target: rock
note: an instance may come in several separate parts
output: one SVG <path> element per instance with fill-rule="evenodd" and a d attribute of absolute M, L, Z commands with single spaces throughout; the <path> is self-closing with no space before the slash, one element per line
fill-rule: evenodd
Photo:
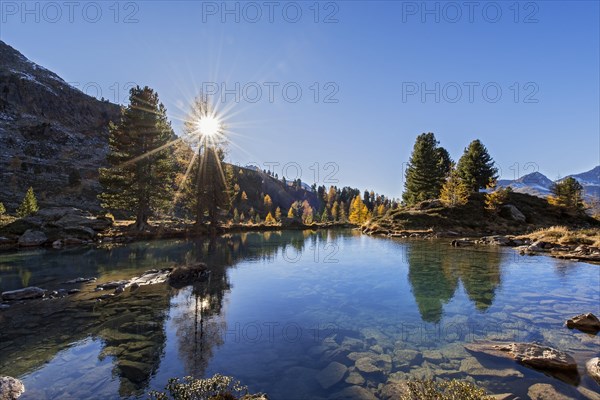
<path fill-rule="evenodd" d="M 591 377 L 599 384 L 600 384 L 600 358 L 596 357 L 597 358 L 590 359 L 586 364 L 586 370 Z"/>
<path fill-rule="evenodd" d="M 335 393 L 328 398 L 334 400 L 377 400 L 374 394 L 367 389 L 360 386 L 349 386 L 339 392 Z"/>
<path fill-rule="evenodd" d="M 80 292 L 80 290 L 78 289 L 71 289 L 66 292 L 70 295 L 75 294 Z"/>
<path fill-rule="evenodd" d="M 172 269 L 168 268 L 167 269 L 146 271 L 141 277 L 133 277 L 129 284 L 132 285 L 136 284 L 137 287 L 146 285 L 162 283 L 167 281 L 171 273 Z"/>
<path fill-rule="evenodd" d="M 0 304 L 0 310 L 7 309 L 11 307 L 7 304 Z"/>
<path fill-rule="evenodd" d="M 63 247 L 63 241 L 59 239 L 60 240 L 54 240 L 56 241 L 52 242 L 52 247 L 56 249 L 59 249 Z"/>
<path fill-rule="evenodd" d="M 505 246 L 512 246 L 516 243 L 510 238 L 506 236 L 498 235 L 494 235 L 496 236 L 489 236 L 483 237 L 479 240 L 483 243 L 488 245 Z"/>
<path fill-rule="evenodd" d="M 484 367 L 477 359 L 472 357 L 469 357 L 462 360 L 460 366 L 460 370 L 470 376 L 482 376 L 499 378 L 514 377 L 522 378 L 523 374 L 516 370 L 511 368 L 499 369 L 493 369 Z"/>
<path fill-rule="evenodd" d="M 546 242 L 542 241 L 536 241 L 527 247 L 527 251 L 532 252 L 546 252 L 550 250 L 553 247 L 551 243 Z"/>
<path fill-rule="evenodd" d="M 411 393 L 406 382 L 392 382 L 385 384 L 381 390 L 378 397 L 384 400 L 394 400 L 408 398 L 412 398 Z"/>
<path fill-rule="evenodd" d="M 566 321 L 566 326 L 570 329 L 577 329 L 583 332 L 596 333 L 600 331 L 600 321 L 595 315 L 591 313 L 583 314 L 571 318 Z"/>
<path fill-rule="evenodd" d="M 565 353 L 550 347 L 543 346 L 533 343 L 491 343 L 477 344 L 473 343 L 464 346 L 468 351 L 476 353 L 482 353 L 498 357 L 511 358 L 524 365 L 535 369 L 546 370 L 553 370 L 577 374 L 577 365 L 573 357 Z"/>
<path fill-rule="evenodd" d="M 465 238 L 461 238 L 463 239 L 456 239 L 451 242 L 451 244 L 453 247 L 457 247 L 474 246 L 476 243 L 476 241 L 471 239 Z"/>
<path fill-rule="evenodd" d="M 125 285 L 119 285 L 115 290 L 114 294 L 120 294 L 124 292 L 125 290 Z"/>
<path fill-rule="evenodd" d="M 76 226 L 68 226 L 63 228 L 64 233 L 76 239 L 82 240 L 86 240 L 95 238 L 97 234 L 93 229 L 85 226 L 80 226 L 74 225 Z"/>
<path fill-rule="evenodd" d="M 13 400 L 17 399 L 25 392 L 25 388 L 23 384 L 20 380 L 11 377 L 5 376 L 0 376 L 0 400 Z"/>
<path fill-rule="evenodd" d="M 127 280 L 121 280 L 117 281 L 112 281 L 100 284 L 98 284 L 96 288 L 99 288 L 103 290 L 115 289 L 122 285 L 126 285 L 130 282 Z"/>
<path fill-rule="evenodd" d="M 501 205 L 500 211 L 499 213 L 501 217 L 513 220 L 514 221 L 523 223 L 527 221 L 525 216 L 518 208 L 511 204 L 507 204 L 502 206 Z"/>
<path fill-rule="evenodd" d="M 187 266 L 183 266 L 175 268 L 170 274 L 169 279 L 169 283 L 172 287 L 177 288 L 181 288 L 192 284 L 195 282 L 204 278 L 208 275 L 208 269 L 205 263 L 198 263 L 191 265 Z"/>
<path fill-rule="evenodd" d="M 24 234 L 19 237 L 18 241 L 18 245 L 22 247 L 31 247 L 43 245 L 48 239 L 44 232 L 38 230 L 28 229 Z"/>
<path fill-rule="evenodd" d="M 384 354 L 380 355 L 372 353 L 367 353 L 367 355 L 357 359 L 355 362 L 355 366 L 357 370 L 366 374 L 382 375 L 391 371 L 392 361 L 391 356 Z"/>
<path fill-rule="evenodd" d="M 62 283 L 67 284 L 74 284 L 83 283 L 92 282 L 97 280 L 97 278 L 93 277 L 86 278 L 80 277 L 73 279 Z"/>
<path fill-rule="evenodd" d="M 343 379 L 347 372 L 347 367 L 342 364 L 338 362 L 331 362 L 327 367 L 322 370 L 316 375 L 316 379 L 323 388 L 324 389 L 328 389 L 333 386 L 339 382 Z"/>
<path fill-rule="evenodd" d="M 556 400 L 569 400 L 573 398 L 563 394 L 559 392 L 550 384 L 539 383 L 533 385 L 529 387 L 528 391 L 528 395 L 531 400 L 545 400 L 549 399 Z"/>
<path fill-rule="evenodd" d="M 346 383 L 348 383 L 352 385 L 362 385 L 365 381 L 365 379 L 358 372 L 354 371 L 349 373 L 345 380 Z"/>
<path fill-rule="evenodd" d="M 1 298 L 6 301 L 22 300 L 40 298 L 44 296 L 45 290 L 38 287 L 27 287 L 25 288 L 11 291 L 3 292 Z"/>
<path fill-rule="evenodd" d="M 151 365 L 143 363 L 133 361 L 125 360 L 120 360 L 117 365 L 120 371 L 122 376 L 128 379 L 133 382 L 138 383 L 144 382 L 148 378 L 150 373 L 152 369 Z"/>
<path fill-rule="evenodd" d="M 440 208 L 444 207 L 443 203 L 438 199 L 435 199 L 431 200 L 426 200 L 421 202 L 416 205 L 416 208 L 420 210 L 427 210 L 435 208 Z"/>

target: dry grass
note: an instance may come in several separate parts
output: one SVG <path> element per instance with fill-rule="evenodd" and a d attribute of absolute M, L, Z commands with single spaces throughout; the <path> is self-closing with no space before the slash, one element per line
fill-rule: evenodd
<path fill-rule="evenodd" d="M 572 229 L 562 226 L 554 226 L 546 229 L 541 229 L 526 235 L 522 235 L 521 238 L 528 238 L 534 241 L 540 240 L 552 243 L 557 243 L 561 245 L 576 245 L 581 244 L 590 245 L 596 247 L 600 247 L 600 228 L 580 229 Z"/>

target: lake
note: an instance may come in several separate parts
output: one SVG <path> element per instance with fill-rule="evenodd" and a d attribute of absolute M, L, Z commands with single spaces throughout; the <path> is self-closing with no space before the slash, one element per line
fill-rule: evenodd
<path fill-rule="evenodd" d="M 350 230 L 295 231 L 233 234 L 211 239 L 149 241 L 110 246 L 56 250 L 46 249 L 0 254 L 0 292 L 35 285 L 50 290 L 79 288 L 82 292 L 60 299 L 34 300 L 0 311 L 0 374 L 20 378 L 28 389 L 21 399 L 96 399 L 143 398 L 150 389 L 162 389 L 170 377 L 232 375 L 255 392 L 265 392 L 273 399 L 367 398 L 381 393 L 387 383 L 406 379 L 435 377 L 469 379 L 493 393 L 513 393 L 526 399 L 530 385 L 549 382 L 558 390 L 599 391 L 600 386 L 584 373 L 585 360 L 599 355 L 600 338 L 563 327 L 565 319 L 588 311 L 600 315 L 600 273 L 599 266 L 543 257 L 521 256 L 509 247 L 452 248 L 447 240 L 415 240 L 369 237 Z M 462 345 L 477 340 L 535 341 L 570 353 L 580 365 L 580 376 L 563 381 L 505 360 L 474 358 Z M 162 268 L 200 261 L 209 264 L 210 280 L 177 290 L 165 284 L 142 287 L 103 301 L 95 300 L 103 292 L 93 292 L 97 283 L 130 278 L 152 268 Z M 340 380 L 323 372 L 333 361 L 348 369 Z M 68 279 L 97 276 L 95 283 L 65 284 Z"/>

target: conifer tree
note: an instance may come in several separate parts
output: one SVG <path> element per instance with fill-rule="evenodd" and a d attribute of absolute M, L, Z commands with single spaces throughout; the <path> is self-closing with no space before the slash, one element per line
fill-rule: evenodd
<path fill-rule="evenodd" d="M 339 221 L 340 219 L 340 210 L 339 205 L 337 201 L 335 201 L 332 206 L 331 211 L 332 220 L 335 221 Z"/>
<path fill-rule="evenodd" d="M 450 173 L 441 190 L 440 196 L 440 200 L 446 207 L 454 207 L 467 204 L 468 202 L 470 191 L 469 187 L 462 181 L 457 172 L 453 169 Z"/>
<path fill-rule="evenodd" d="M 16 215 L 21 218 L 29 216 L 37 212 L 39 209 L 35 195 L 32 187 L 29 187 L 20 206 L 16 209 Z"/>
<path fill-rule="evenodd" d="M 487 150 L 480 140 L 473 140 L 465 150 L 456 167 L 458 175 L 464 183 L 468 186 L 470 190 L 476 192 L 488 185 L 489 181 L 497 179 L 497 169 L 494 165 L 494 162 Z"/>
<path fill-rule="evenodd" d="M 266 211 L 269 212 L 270 212 L 273 205 L 271 197 L 267 194 L 265 194 L 263 200 L 264 206 Z"/>
<path fill-rule="evenodd" d="M 488 191 L 485 195 L 485 209 L 494 212 L 498 212 L 501 206 L 508 201 L 509 193 L 513 190 L 509 187 L 501 188 L 497 188 L 497 184 L 496 179 L 490 178 L 490 179 L 486 188 Z"/>
<path fill-rule="evenodd" d="M 553 184 L 550 189 L 553 194 L 547 198 L 551 205 L 552 204 L 574 210 L 580 210 L 584 208 L 583 197 L 583 187 L 574 177 L 568 177 Z"/>
<path fill-rule="evenodd" d="M 339 210 L 339 216 L 338 220 L 341 222 L 346 223 L 348 219 L 347 220 L 347 215 L 345 203 L 343 201 L 340 203 Z"/>
<path fill-rule="evenodd" d="M 6 213 L 6 209 L 3 203 L 1 201 L 0 204 L 0 216 L 2 216 Z"/>
<path fill-rule="evenodd" d="M 261 222 L 261 218 L 259 214 L 256 214 L 255 219 L 254 217 L 254 221 L 256 224 L 260 224 Z"/>
<path fill-rule="evenodd" d="M 244 213 L 242 212 L 240 215 L 240 222 L 243 223 L 245 222 L 246 218 Z"/>
<path fill-rule="evenodd" d="M 321 214 L 320 222 L 324 223 L 328 222 L 329 218 L 327 211 L 326 207 Z"/>
<path fill-rule="evenodd" d="M 158 211 L 167 209 L 172 200 L 174 176 L 174 163 L 173 150 L 168 144 L 176 139 L 166 115 L 166 109 L 159 101 L 158 94 L 148 87 L 141 88 L 138 86 L 130 90 L 130 104 L 123 109 L 118 124 L 110 124 L 108 161 L 109 167 L 100 169 L 100 182 L 104 190 L 99 196 L 103 207 L 111 211 L 118 210 L 133 214 L 136 220 L 135 228 L 142 231 L 146 226 L 149 218 Z"/>
<path fill-rule="evenodd" d="M 276 223 L 276 221 L 271 212 L 269 212 L 266 217 L 265 220 L 266 223 L 270 225 Z"/>
<path fill-rule="evenodd" d="M 245 191 L 242 191 L 241 197 L 241 201 L 244 202 L 248 201 L 248 197 Z"/>
<path fill-rule="evenodd" d="M 275 211 L 275 218 L 277 222 L 280 222 L 281 220 L 281 211 L 280 207 L 277 207 Z"/>
<path fill-rule="evenodd" d="M 386 207 L 382 204 L 380 204 L 377 208 L 377 216 L 382 216 L 384 215 L 386 211 Z"/>
<path fill-rule="evenodd" d="M 233 214 L 233 221 L 234 223 L 238 223 L 240 222 L 240 218 L 239 213 L 237 208 L 235 208 Z"/>
<path fill-rule="evenodd" d="M 361 224 L 367 221 L 369 216 L 369 212 L 367 207 L 364 203 L 360 196 L 356 196 L 353 200 L 350 207 L 349 217 L 349 221 L 354 224 Z"/>
<path fill-rule="evenodd" d="M 433 199 L 438 197 L 442 186 L 450 168 L 451 161 L 447 151 L 437 145 L 440 143 L 435 139 L 434 133 L 423 133 L 417 137 L 408 165 L 406 172 L 405 190 L 403 194 L 403 200 L 408 206 L 424 200 Z"/>
<path fill-rule="evenodd" d="M 287 218 L 294 218 L 294 213 L 293 204 L 289 209 L 287 214 Z"/>

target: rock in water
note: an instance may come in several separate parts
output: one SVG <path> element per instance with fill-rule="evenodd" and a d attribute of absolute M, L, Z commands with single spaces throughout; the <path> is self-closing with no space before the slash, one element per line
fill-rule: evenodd
<path fill-rule="evenodd" d="M 464 347 L 471 352 L 482 353 L 498 357 L 511 358 L 531 368 L 545 370 L 555 370 L 573 373 L 577 373 L 577 365 L 573 357 L 565 353 L 550 347 L 543 346 L 533 343 L 491 343 L 477 344 L 466 344 Z"/>
<path fill-rule="evenodd" d="M 46 235 L 41 231 L 29 229 L 24 234 L 19 237 L 18 242 L 19 246 L 24 247 L 28 247 L 39 246 L 45 243 L 48 239 Z"/>
<path fill-rule="evenodd" d="M 10 301 L 19 300 L 39 298 L 44 296 L 45 292 L 44 290 L 38 287 L 27 287 L 25 288 L 11 291 L 3 292 L 1 298 L 6 301 Z"/>
<path fill-rule="evenodd" d="M 316 379 L 324 389 L 328 389 L 336 384 L 342 380 L 346 374 L 348 368 L 342 364 L 338 362 L 331 362 L 327 367 L 317 374 Z"/>
<path fill-rule="evenodd" d="M 584 332 L 597 333 L 600 329 L 600 321 L 595 315 L 591 313 L 583 314 L 571 318 L 566 321 L 566 326 L 571 329 L 577 329 Z"/>
<path fill-rule="evenodd" d="M 22 382 L 17 379 L 11 377 L 5 376 L 0 376 L 0 400 L 13 400 L 17 399 L 25 392 L 25 388 Z"/>
<path fill-rule="evenodd" d="M 594 380 L 600 384 L 600 358 L 597 357 L 590 360 L 586 363 L 586 369 L 588 373 Z"/>

